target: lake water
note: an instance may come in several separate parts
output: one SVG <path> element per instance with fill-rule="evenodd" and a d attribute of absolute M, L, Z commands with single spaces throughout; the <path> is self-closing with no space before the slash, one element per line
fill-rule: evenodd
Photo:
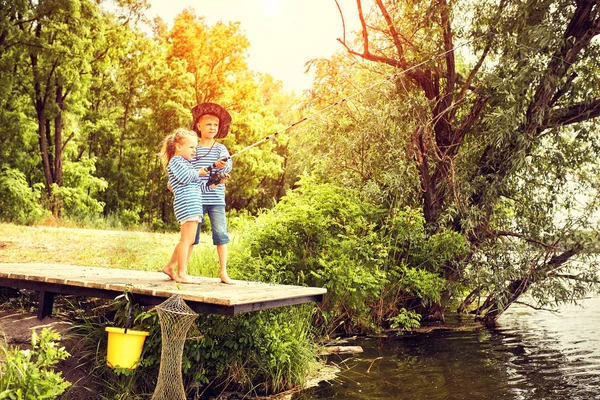
<path fill-rule="evenodd" d="M 336 379 L 296 394 L 293 400 L 326 399 L 363 399 L 458 400 L 462 399 L 505 400 L 583 400 L 600 399 L 600 296 L 582 300 L 583 307 L 573 305 L 563 306 L 558 313 L 536 310 L 518 305 L 511 307 L 500 319 L 496 329 L 479 328 L 468 331 L 440 331 L 427 334 L 408 335 L 392 339 L 359 339 L 348 344 L 363 346 L 364 353 L 352 356 L 329 355 L 328 363 L 337 365 L 341 370 Z"/>

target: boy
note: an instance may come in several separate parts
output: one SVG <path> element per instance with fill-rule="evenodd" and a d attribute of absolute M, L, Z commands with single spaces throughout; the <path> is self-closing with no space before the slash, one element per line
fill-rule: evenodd
<path fill-rule="evenodd" d="M 195 169 L 206 168 L 214 164 L 217 172 L 229 173 L 232 169 L 232 163 L 227 147 L 214 139 L 224 138 L 228 133 L 232 119 L 229 113 L 221 106 L 215 103 L 206 102 L 197 105 L 191 110 L 193 119 L 191 129 L 198 135 L 198 145 L 195 157 L 191 160 Z M 230 241 L 227 228 L 225 209 L 225 187 L 223 183 L 210 192 L 202 193 L 203 213 L 209 215 L 211 226 L 213 243 L 216 247 L 219 260 L 220 270 L 219 276 L 222 283 L 233 284 L 228 276 L 226 268 L 228 255 L 227 245 Z M 195 244 L 199 243 L 201 223 L 197 227 Z M 208 180 L 209 176 L 204 176 L 204 183 Z"/>

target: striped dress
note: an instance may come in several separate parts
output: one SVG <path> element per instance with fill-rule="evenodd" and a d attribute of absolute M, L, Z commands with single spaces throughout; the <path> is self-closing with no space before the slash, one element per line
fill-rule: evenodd
<path fill-rule="evenodd" d="M 191 161 L 195 169 L 198 169 L 212 165 L 219 159 L 229 157 L 229 153 L 225 145 L 215 142 L 214 146 L 209 148 L 198 146 L 196 152 L 196 156 Z M 204 191 L 202 194 L 202 203 L 206 205 L 225 205 L 225 184 L 221 184 L 210 191 Z M 229 159 L 226 166 L 220 171 L 228 173 L 232 170 L 232 160 Z M 208 179 L 208 176 L 200 177 L 205 184 Z"/>
<path fill-rule="evenodd" d="M 173 156 L 168 164 L 168 181 L 174 195 L 174 210 L 177 221 L 180 222 L 188 218 L 196 216 L 202 217 L 203 214 L 201 193 L 209 190 L 198 174 L 198 170 L 194 168 L 191 162 L 180 156 Z"/>

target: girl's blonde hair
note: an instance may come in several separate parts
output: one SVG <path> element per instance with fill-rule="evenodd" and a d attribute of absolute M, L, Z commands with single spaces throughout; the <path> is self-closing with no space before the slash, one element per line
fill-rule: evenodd
<path fill-rule="evenodd" d="M 175 154 L 177 144 L 182 144 L 185 137 L 190 137 L 197 138 L 196 132 L 182 128 L 177 128 L 173 133 L 169 135 L 163 140 L 160 155 L 161 161 L 165 169 L 166 169 L 171 159 Z"/>

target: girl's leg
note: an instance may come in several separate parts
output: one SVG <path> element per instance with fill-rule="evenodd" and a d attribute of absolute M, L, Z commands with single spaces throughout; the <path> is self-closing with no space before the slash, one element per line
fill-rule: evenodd
<path fill-rule="evenodd" d="M 192 248 L 198 223 L 197 221 L 187 221 L 181 227 L 181 235 L 180 240 L 176 248 L 177 256 L 177 262 L 178 266 L 177 273 L 174 278 L 179 283 L 194 283 L 190 281 L 187 275 L 187 263 L 190 250 Z"/>
<path fill-rule="evenodd" d="M 193 245 L 194 246 L 200 243 L 200 235 L 202 223 L 202 219 L 197 225 L 195 236 L 194 240 L 191 246 L 188 254 L 187 262 L 189 265 L 189 261 L 191 257 L 193 249 Z"/>
<path fill-rule="evenodd" d="M 170 280 L 175 280 L 174 271 L 175 267 L 177 263 L 177 246 L 176 246 L 169 261 L 166 266 L 162 267 L 162 272 L 169 276 Z"/>

